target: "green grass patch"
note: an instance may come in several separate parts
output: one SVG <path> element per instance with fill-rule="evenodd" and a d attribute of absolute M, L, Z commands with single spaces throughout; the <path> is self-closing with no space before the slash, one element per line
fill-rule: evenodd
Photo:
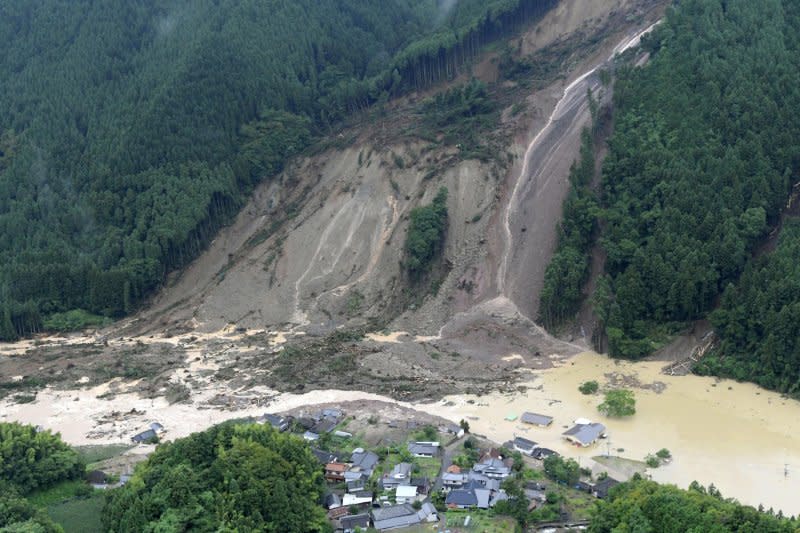
<path fill-rule="evenodd" d="M 75 499 L 57 504 L 48 506 L 46 510 L 52 520 L 61 525 L 66 533 L 102 533 L 101 514 L 105 499 L 102 491 L 98 491 L 89 498 Z"/>
<path fill-rule="evenodd" d="M 458 528 L 459 531 L 474 531 L 484 533 L 503 533 L 512 532 L 517 529 L 517 525 L 513 518 L 502 516 L 494 516 L 491 511 L 482 511 L 478 510 L 462 511 L 448 511 L 446 514 L 446 527 L 451 528 Z M 463 525 L 467 517 L 471 517 L 468 527 Z"/>
<path fill-rule="evenodd" d="M 83 479 L 79 480 L 64 481 L 47 489 L 34 492 L 27 496 L 27 499 L 33 504 L 39 507 L 45 507 L 72 499 L 81 493 L 88 484 Z"/>
<path fill-rule="evenodd" d="M 560 498 L 564 505 L 564 509 L 573 520 L 588 519 L 597 502 L 596 498 L 590 494 L 585 492 L 567 488 L 562 486 L 557 486 L 556 490 Z"/>
<path fill-rule="evenodd" d="M 55 313 L 44 319 L 43 323 L 45 330 L 63 332 L 80 330 L 91 327 L 102 327 L 111 324 L 112 320 L 106 317 L 90 313 L 81 309 L 76 309 L 61 313 Z"/>
<path fill-rule="evenodd" d="M 88 469 L 91 470 L 92 465 L 120 455 L 128 450 L 132 449 L 132 446 L 122 443 L 117 444 L 76 446 L 74 448 L 87 465 L 89 465 Z"/>
<path fill-rule="evenodd" d="M 441 460 L 438 458 L 424 458 L 414 458 L 413 463 L 419 466 L 420 470 L 419 474 L 414 474 L 414 476 L 421 476 L 426 477 L 432 481 L 437 477 L 441 468 Z"/>

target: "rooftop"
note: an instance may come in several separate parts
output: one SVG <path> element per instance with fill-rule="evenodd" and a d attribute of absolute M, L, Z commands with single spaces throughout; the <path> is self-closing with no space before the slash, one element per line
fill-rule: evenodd
<path fill-rule="evenodd" d="M 550 425 L 553 421 L 553 417 L 536 413 L 526 412 L 520 417 L 521 422 L 541 426 L 546 426 Z"/>
<path fill-rule="evenodd" d="M 570 440 L 578 442 L 585 446 L 591 444 L 601 436 L 602 436 L 606 429 L 604 425 L 599 423 L 591 423 L 587 424 L 578 424 L 562 434 Z"/>

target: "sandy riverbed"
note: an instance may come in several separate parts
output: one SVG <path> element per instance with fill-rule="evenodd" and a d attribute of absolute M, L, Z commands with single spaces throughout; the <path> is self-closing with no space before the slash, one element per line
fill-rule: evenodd
<path fill-rule="evenodd" d="M 512 394 L 497 393 L 480 397 L 462 395 L 446 397 L 441 402 L 413 404 L 397 402 L 379 395 L 352 391 L 315 391 L 305 394 L 280 394 L 265 390 L 252 390 L 240 393 L 245 400 L 243 408 L 233 410 L 210 406 L 213 389 L 193 394 L 191 403 L 169 404 L 164 398 L 144 399 L 133 393 L 125 393 L 125 384 L 115 383 L 118 392 L 111 398 L 100 398 L 112 385 L 69 391 L 43 390 L 32 404 L 15 404 L 5 400 L 0 406 L 0 420 L 15 420 L 40 425 L 61 433 L 65 440 L 73 444 L 122 442 L 157 419 L 169 430 L 165 438 L 178 438 L 228 419 L 257 415 L 267 411 L 278 412 L 316 404 L 363 400 L 388 401 L 452 420 L 468 419 L 473 431 L 501 443 L 519 434 L 580 460 L 583 466 L 593 466 L 592 456 L 608 452 L 639 460 L 665 446 L 674 454 L 673 464 L 651 471 L 654 479 L 685 487 L 693 480 L 715 484 L 723 494 L 753 505 L 761 504 L 792 514 L 800 513 L 800 426 L 800 403 L 751 385 L 694 376 L 676 377 L 660 375 L 661 362 L 636 363 L 616 362 L 604 356 L 585 352 L 553 368 L 532 373 L 526 390 Z M 591 379 L 607 384 L 610 374 L 660 391 L 636 388 L 637 415 L 625 420 L 607 420 L 595 411 L 601 396 L 584 396 L 576 389 L 581 382 Z M 568 446 L 561 438 L 564 427 L 580 416 L 595 419 L 608 425 L 610 438 L 587 450 Z M 507 414 L 520 415 L 526 409 L 556 417 L 551 428 L 525 428 L 517 421 L 505 421 Z M 133 409 L 145 413 L 125 416 Z"/>

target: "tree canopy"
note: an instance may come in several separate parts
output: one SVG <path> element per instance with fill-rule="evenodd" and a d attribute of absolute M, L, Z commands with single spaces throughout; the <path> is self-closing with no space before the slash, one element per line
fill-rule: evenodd
<path fill-rule="evenodd" d="M 797 182 L 800 169 L 800 119 L 794 111 L 800 104 L 800 4 L 787 0 L 685 0 L 668 8 L 665 20 L 642 42 L 651 59 L 642 67 L 619 65 L 614 88 L 614 130 L 602 171 L 600 192 L 582 198 L 574 187 L 565 209 L 565 222 L 558 250 L 546 274 L 540 316 L 548 326 L 573 315 L 583 299 L 579 290 L 586 278 L 588 258 L 585 238 L 597 233 L 605 267 L 591 301 L 600 325 L 593 337 L 614 356 L 638 359 L 652 352 L 689 322 L 706 317 L 719 300 L 720 295 L 747 270 L 740 289 L 732 289 L 716 321 L 728 341 L 725 350 L 740 359 L 761 339 L 773 338 L 767 365 L 730 362 L 713 367 L 740 376 L 753 371 L 758 381 L 789 391 L 796 381 L 794 348 L 796 332 L 772 320 L 769 334 L 756 333 L 756 324 L 745 326 L 736 313 L 763 310 L 771 317 L 768 303 L 736 309 L 731 300 L 746 289 L 744 283 L 757 283 L 757 267 L 748 267 L 754 252 L 769 230 L 777 226 L 793 183 Z M 788 299 L 773 310 L 790 323 Z M 754 359 L 764 361 L 765 350 Z"/>
<path fill-rule="evenodd" d="M 2 422 L 0 426 L 0 481 L 14 487 L 17 492 L 24 495 L 39 489 L 46 488 L 61 481 L 81 478 L 85 472 L 85 465 L 76 452 L 61 440 L 60 436 L 46 431 L 38 431 L 33 426 Z"/>
<path fill-rule="evenodd" d="M 153 531 L 262 531 L 279 533 L 289 531 L 328 531 L 328 522 L 320 503 L 324 490 L 324 481 L 316 460 L 302 440 L 295 436 L 278 432 L 268 425 L 226 423 L 158 447 L 124 487 L 110 493 L 102 517 L 105 530 L 113 533 Z"/>
<path fill-rule="evenodd" d="M 624 389 L 615 389 L 606 392 L 604 396 L 604 401 L 598 406 L 598 410 L 607 416 L 616 417 L 632 416 L 636 412 L 635 407 L 635 398 L 632 391 Z"/>
<path fill-rule="evenodd" d="M 736 532 L 795 533 L 799 527 L 795 520 L 786 520 L 769 513 L 765 513 L 731 500 L 725 500 L 713 486 L 706 489 L 695 483 L 687 490 L 682 490 L 672 485 L 662 485 L 636 477 L 631 481 L 613 487 L 607 500 L 599 500 L 596 508 L 592 515 L 588 531 L 592 533 L 701 533 L 732 533 Z"/>

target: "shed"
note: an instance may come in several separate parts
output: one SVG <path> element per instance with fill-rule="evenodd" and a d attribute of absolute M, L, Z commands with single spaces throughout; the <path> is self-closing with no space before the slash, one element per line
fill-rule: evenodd
<path fill-rule="evenodd" d="M 536 413 L 526 412 L 521 415 L 520 421 L 527 424 L 534 425 L 542 427 L 546 427 L 551 425 L 553 421 L 553 417 Z"/>

